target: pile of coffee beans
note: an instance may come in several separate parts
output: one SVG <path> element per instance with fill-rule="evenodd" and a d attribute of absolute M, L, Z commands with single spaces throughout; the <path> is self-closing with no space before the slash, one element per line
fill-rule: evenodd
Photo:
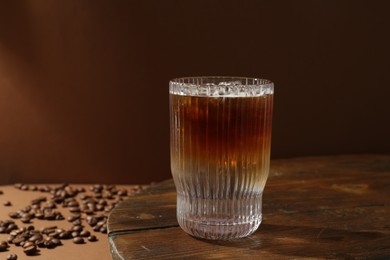
<path fill-rule="evenodd" d="M 53 187 L 47 185 L 39 187 L 34 185 L 20 184 L 15 184 L 14 187 L 23 191 L 34 191 L 49 194 L 45 196 L 38 196 L 23 208 L 8 214 L 11 219 L 7 220 L 0 220 L 0 234 L 9 234 L 7 241 L 0 241 L 0 252 L 8 251 L 11 245 L 22 247 L 24 253 L 28 256 L 38 255 L 43 248 L 52 249 L 62 245 L 61 240 L 72 240 L 74 244 L 85 244 L 86 241 L 93 242 L 97 241 L 97 237 L 90 232 L 96 232 L 107 233 L 107 219 L 110 212 L 120 202 L 126 197 L 134 194 L 140 191 L 143 187 L 137 186 L 130 190 L 120 189 L 113 185 L 103 185 L 97 184 L 90 187 L 88 193 L 84 188 L 74 187 L 68 184 L 63 184 Z M 34 219 L 49 221 L 65 219 L 62 213 L 58 211 L 58 207 L 66 208 L 69 211 L 70 215 L 66 220 L 72 224 L 71 228 L 65 229 L 53 225 L 38 229 L 33 224 Z M 11 253 L 6 259 L 17 259 L 17 255 Z M 11 201 L 7 201 L 2 204 L 7 207 L 12 205 Z M 29 226 L 19 227 L 16 221 L 23 223 Z M 87 230 L 85 226 L 89 226 L 91 231 Z M 0 195 L 5 194 L 0 189 Z"/>

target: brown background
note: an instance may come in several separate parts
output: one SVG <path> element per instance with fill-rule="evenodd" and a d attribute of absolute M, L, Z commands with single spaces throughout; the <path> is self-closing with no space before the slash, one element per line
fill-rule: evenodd
<path fill-rule="evenodd" d="M 355 153 L 390 153 L 389 97 L 390 92 L 388 75 L 390 71 L 389 35 L 390 19 L 388 1 L 142 1 L 32 1 L 2 1 L 0 10 L 0 183 L 25 182 L 64 182 L 145 183 L 169 178 L 168 80 L 175 77 L 198 75 L 230 75 L 260 77 L 273 80 L 276 85 L 272 158 L 326 154 Z"/>

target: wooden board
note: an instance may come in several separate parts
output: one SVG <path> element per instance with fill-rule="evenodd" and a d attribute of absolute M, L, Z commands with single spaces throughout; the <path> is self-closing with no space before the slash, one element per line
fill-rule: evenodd
<path fill-rule="evenodd" d="M 176 195 L 172 179 L 160 183 L 120 204 L 111 214 L 109 221 L 109 240 L 113 259 L 287 259 L 390 259 L 390 155 L 358 155 L 351 156 L 309 157 L 272 161 L 270 174 L 263 197 L 263 222 L 258 230 L 247 238 L 231 241 L 209 241 L 196 239 L 183 232 L 177 224 L 175 211 Z"/>

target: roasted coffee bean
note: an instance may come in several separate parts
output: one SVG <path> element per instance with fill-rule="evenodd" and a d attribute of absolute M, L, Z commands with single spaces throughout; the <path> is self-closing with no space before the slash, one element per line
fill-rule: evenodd
<path fill-rule="evenodd" d="M 79 188 L 77 188 L 77 192 L 80 193 L 85 192 L 85 188 L 81 187 Z"/>
<path fill-rule="evenodd" d="M 80 197 L 81 200 L 85 200 L 89 198 L 90 198 L 90 196 L 85 194 L 81 194 Z"/>
<path fill-rule="evenodd" d="M 44 248 L 45 246 L 45 240 L 43 239 L 39 239 L 41 240 L 36 240 L 35 242 L 36 246 L 40 248 Z"/>
<path fill-rule="evenodd" d="M 78 219 L 74 221 L 71 223 L 74 225 L 81 225 L 82 224 L 82 220 L 80 219 Z"/>
<path fill-rule="evenodd" d="M 6 201 L 2 204 L 5 206 L 12 206 L 12 203 L 10 201 Z"/>
<path fill-rule="evenodd" d="M 17 225 L 13 224 L 9 224 L 7 227 L 7 231 L 8 233 L 12 231 L 13 230 L 17 229 L 18 228 Z"/>
<path fill-rule="evenodd" d="M 27 227 L 28 232 L 29 231 L 31 231 L 35 230 L 35 227 L 31 225 Z"/>
<path fill-rule="evenodd" d="M 28 242 L 24 242 L 21 246 L 24 248 L 31 246 L 35 246 L 35 243 L 30 241 L 26 241 Z"/>
<path fill-rule="evenodd" d="M 62 232 L 55 231 L 48 234 L 48 236 L 52 238 L 58 238 L 61 233 Z"/>
<path fill-rule="evenodd" d="M 0 234 L 5 233 L 7 233 L 7 228 L 5 227 L 0 227 Z"/>
<path fill-rule="evenodd" d="M 6 259 L 9 260 L 17 260 L 17 255 L 15 254 L 9 254 Z"/>
<path fill-rule="evenodd" d="M 51 240 L 46 240 L 44 243 L 45 247 L 49 249 L 52 249 L 56 247 L 57 245 Z"/>
<path fill-rule="evenodd" d="M 59 239 L 55 238 L 54 237 L 51 241 L 57 246 L 62 245 L 62 243 Z"/>
<path fill-rule="evenodd" d="M 77 232 L 81 232 L 83 229 L 84 228 L 80 225 L 76 225 L 72 227 L 72 230 Z"/>
<path fill-rule="evenodd" d="M 119 190 L 117 194 L 117 195 L 122 196 L 128 196 L 128 191 L 123 189 L 124 190 Z"/>
<path fill-rule="evenodd" d="M 36 234 L 32 236 L 27 240 L 31 242 L 36 242 L 36 241 L 44 239 L 43 238 L 43 236 L 39 234 Z"/>
<path fill-rule="evenodd" d="M 4 193 L 1 189 L 0 191 L 0 195 L 3 195 Z"/>
<path fill-rule="evenodd" d="M 80 208 L 81 207 L 70 207 L 69 210 L 70 212 L 75 213 L 79 213 L 81 211 Z"/>
<path fill-rule="evenodd" d="M 67 203 L 67 206 L 72 207 L 78 207 L 79 205 L 80 204 L 76 201 L 71 201 Z"/>
<path fill-rule="evenodd" d="M 29 186 L 27 185 L 22 185 L 20 189 L 25 191 L 28 190 L 29 190 Z"/>
<path fill-rule="evenodd" d="M 15 230 L 11 231 L 9 234 L 12 236 L 16 237 L 19 233 L 21 231 Z"/>
<path fill-rule="evenodd" d="M 96 224 L 93 228 L 93 229 L 95 232 L 99 232 L 102 227 L 103 226 L 97 225 Z"/>
<path fill-rule="evenodd" d="M 41 212 L 37 212 L 39 213 L 35 213 L 35 217 L 38 219 L 44 219 L 45 215 Z"/>
<path fill-rule="evenodd" d="M 34 185 L 35 186 L 30 186 L 29 189 L 31 191 L 37 191 L 38 189 L 38 187 Z"/>
<path fill-rule="evenodd" d="M 11 212 L 7 215 L 10 217 L 14 219 L 17 218 L 19 218 L 19 214 L 16 212 Z"/>
<path fill-rule="evenodd" d="M 99 231 L 102 233 L 106 234 L 107 232 L 107 227 L 105 224 L 104 227 L 103 225 Z"/>
<path fill-rule="evenodd" d="M 27 224 L 28 222 L 29 224 L 31 219 L 27 217 L 22 217 L 20 220 L 21 222 Z"/>
<path fill-rule="evenodd" d="M 9 246 L 7 242 L 6 241 L 2 241 L 1 240 L 0 245 L 2 245 L 8 248 Z"/>
<path fill-rule="evenodd" d="M 60 233 L 58 237 L 60 239 L 67 239 L 71 238 L 71 232 L 67 231 L 63 231 L 65 232 Z"/>
<path fill-rule="evenodd" d="M 84 243 L 84 239 L 81 237 L 75 237 L 73 240 L 74 243 L 77 244 L 83 244 Z"/>
<path fill-rule="evenodd" d="M 75 231 L 74 230 L 71 234 L 71 235 L 73 238 L 81 236 L 80 235 L 80 233 Z"/>
<path fill-rule="evenodd" d="M 37 247 L 34 245 L 24 248 L 23 252 L 27 255 L 33 255 L 37 253 Z"/>
<path fill-rule="evenodd" d="M 90 242 L 94 242 L 98 240 L 97 239 L 95 235 L 92 235 L 88 237 L 88 239 Z"/>
<path fill-rule="evenodd" d="M 16 183 L 15 185 L 14 183 L 14 187 L 18 189 L 19 189 L 24 185 L 20 183 Z"/>
<path fill-rule="evenodd" d="M 11 235 L 11 237 L 10 235 L 7 239 L 7 242 L 10 244 L 12 244 L 13 239 L 15 239 L 15 237 Z"/>
<path fill-rule="evenodd" d="M 96 210 L 99 211 L 100 211 L 104 210 L 104 207 L 106 206 L 98 204 L 97 206 L 96 204 Z"/>
<path fill-rule="evenodd" d="M 0 244 L 0 252 L 4 252 L 7 251 L 7 246 L 4 244 Z"/>
<path fill-rule="evenodd" d="M 83 211 L 84 213 L 88 215 L 92 215 L 95 214 L 95 210 L 89 209 L 87 209 Z"/>
<path fill-rule="evenodd" d="M 16 237 L 16 238 L 12 240 L 12 243 L 16 245 L 16 246 L 20 246 L 20 244 L 26 240 L 23 236 L 20 236 Z"/>
<path fill-rule="evenodd" d="M 40 204 L 42 202 L 47 201 L 47 198 L 43 196 L 41 197 L 39 197 L 31 201 L 31 204 L 35 205 L 36 204 Z"/>
<path fill-rule="evenodd" d="M 47 220 L 54 220 L 56 219 L 56 215 L 52 212 L 48 212 L 44 214 L 44 219 Z"/>
<path fill-rule="evenodd" d="M 75 215 L 70 216 L 66 219 L 70 222 L 72 222 L 76 220 L 80 219 L 81 215 L 79 214 L 77 214 Z"/>
<path fill-rule="evenodd" d="M 90 236 L 90 232 L 85 230 L 81 232 L 80 231 L 80 236 L 83 237 L 89 237 Z"/>
<path fill-rule="evenodd" d="M 57 226 L 47 226 L 49 227 L 45 227 L 41 229 L 41 233 L 44 234 L 48 234 L 56 230 L 57 228 Z"/>

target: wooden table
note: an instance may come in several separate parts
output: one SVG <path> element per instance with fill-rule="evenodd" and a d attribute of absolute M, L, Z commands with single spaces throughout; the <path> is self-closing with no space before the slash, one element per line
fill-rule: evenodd
<path fill-rule="evenodd" d="M 263 207 L 264 219 L 259 229 L 252 235 L 244 239 L 229 241 L 209 241 L 196 239 L 183 232 L 177 224 L 175 208 L 176 195 L 172 179 L 154 186 L 140 194 L 130 198 L 113 210 L 109 218 L 109 238 L 113 259 L 325 259 L 390 259 L 390 155 L 358 155 L 349 156 L 310 157 L 272 161 L 270 174 L 263 198 Z"/>

